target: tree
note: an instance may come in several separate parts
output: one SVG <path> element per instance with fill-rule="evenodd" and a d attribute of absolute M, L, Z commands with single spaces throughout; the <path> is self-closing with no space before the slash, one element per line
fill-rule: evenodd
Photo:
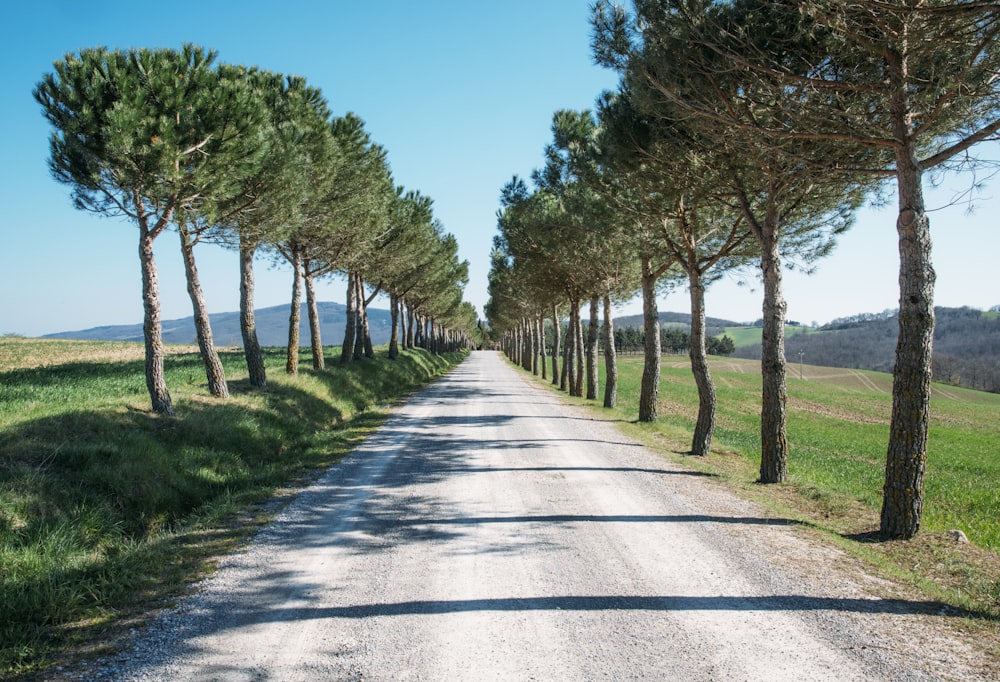
<path fill-rule="evenodd" d="M 266 387 L 266 371 L 261 347 L 257 337 L 254 313 L 254 259 L 262 242 L 280 243 L 291 228 L 300 223 L 302 210 L 308 203 L 310 184 L 314 179 L 313 164 L 322 163 L 324 137 L 327 133 L 330 116 L 326 102 L 318 89 L 309 86 L 303 78 L 254 69 L 247 74 L 262 100 L 270 119 L 267 129 L 266 154 L 256 173 L 244 179 L 241 189 L 220 211 L 225 217 L 221 231 L 214 236 L 215 240 L 238 249 L 240 268 L 240 324 L 250 384 L 256 387 Z"/>
<path fill-rule="evenodd" d="M 203 148 L 202 154 L 208 155 L 205 171 L 214 177 L 213 186 L 205 188 L 196 201 L 177 209 L 175 216 L 185 270 L 187 288 L 192 304 L 197 339 L 206 374 L 209 391 L 215 397 L 228 398 L 229 394 L 222 363 L 214 346 L 209 314 L 201 286 L 194 251 L 195 245 L 224 219 L 222 211 L 242 194 L 243 180 L 256 174 L 267 152 L 266 112 L 245 67 L 221 65 L 216 71 L 216 79 L 207 79 L 198 92 L 198 96 L 209 98 L 215 107 L 205 107 L 205 116 L 199 124 L 214 132 L 210 147 Z"/>
<path fill-rule="evenodd" d="M 588 288 L 586 278 L 590 275 L 581 268 L 583 254 L 574 246 L 581 233 L 564 229 L 570 221 L 564 203 L 556 191 L 540 188 L 531 193 L 521 178 L 515 178 L 503 188 L 495 249 L 513 262 L 507 268 L 517 281 L 516 288 L 506 296 L 507 312 L 522 328 L 526 352 L 521 355 L 521 364 L 528 369 L 532 368 L 531 325 L 527 322 L 547 313 L 551 301 L 569 301 L 569 326 L 564 347 L 562 387 L 574 396 L 583 394 L 582 351 L 582 330 L 579 311 Z M 495 306 L 489 306 L 488 311 L 495 310 Z"/>
<path fill-rule="evenodd" d="M 173 415 L 173 403 L 165 382 L 163 366 L 164 357 L 156 267 L 153 248 L 155 239 L 168 228 L 178 211 L 197 205 L 201 197 L 212 192 L 220 180 L 215 153 L 227 140 L 217 128 L 215 88 L 218 76 L 214 69 L 215 53 L 189 44 L 180 49 L 130 50 L 86 49 L 55 62 L 53 72 L 45 75 L 33 91 L 54 131 L 50 139 L 50 169 L 56 179 L 70 186 L 76 207 L 109 216 L 127 216 L 138 225 L 144 315 L 145 375 L 154 413 Z"/>
<path fill-rule="evenodd" d="M 735 344 L 732 338 L 727 335 L 720 337 L 712 337 L 708 339 L 707 352 L 713 355 L 730 355 L 735 352 Z"/>
<path fill-rule="evenodd" d="M 825 105 L 793 133 L 849 138 L 853 142 L 888 154 L 884 165 L 867 169 L 893 177 L 898 200 L 897 234 L 899 239 L 900 279 L 899 333 L 894 374 L 892 411 L 880 527 L 882 538 L 911 538 L 918 532 L 921 519 L 928 428 L 934 323 L 933 297 L 935 277 L 931 262 L 930 226 L 923 194 L 923 173 L 936 167 L 972 161 L 967 152 L 978 142 L 995 137 L 1000 129 L 1000 48 L 1000 4 L 975 0 L 867 1 L 844 4 L 817 0 L 802 7 L 804 24 L 825 34 L 823 61 L 816 60 L 809 81 L 831 93 Z"/>
<path fill-rule="evenodd" d="M 802 70 L 806 49 L 784 22 L 774 21 L 770 3 L 734 3 L 703 0 L 665 0 L 661 2 L 637 2 L 635 18 L 604 1 L 595 8 L 595 54 L 601 62 L 620 71 L 634 95 L 641 115 L 673 121 L 681 120 L 698 131 L 699 146 L 707 149 L 714 167 L 733 208 L 741 211 L 758 244 L 764 293 L 760 481 L 766 483 L 780 482 L 787 476 L 786 397 L 784 338 L 785 303 L 782 290 L 782 258 L 795 255 L 807 264 L 833 248 L 835 236 L 850 225 L 851 216 L 865 188 L 847 177 L 842 167 L 850 160 L 864 158 L 856 146 L 802 140 L 776 145 L 759 128 L 787 118 L 789 108 L 800 105 L 811 93 L 790 93 L 766 73 L 751 79 L 739 61 L 729 62 L 726 55 L 742 55 L 751 48 L 771 55 L 789 70 Z"/>
<path fill-rule="evenodd" d="M 698 43 L 713 54 L 714 74 L 737 73 L 742 87 L 730 91 L 725 106 L 713 106 L 704 99 L 686 98 L 693 115 L 716 121 L 774 151 L 791 145 L 814 149 L 816 144 L 835 152 L 830 156 L 813 153 L 801 157 L 808 166 L 830 169 L 829 160 L 839 159 L 835 172 L 892 180 L 898 199 L 897 229 L 900 264 L 900 314 L 893 389 L 893 403 L 880 529 L 883 538 L 911 538 L 917 533 L 921 519 L 926 452 L 934 320 L 930 232 L 923 193 L 923 174 L 931 169 L 968 167 L 976 163 L 970 152 L 977 143 L 995 137 L 1000 129 L 1000 50 L 996 50 L 1000 29 L 1000 4 L 975 0 L 884 0 L 784 2 L 745 0 L 736 3 L 678 2 L 669 4 L 693 26 L 710 14 L 722 19 L 713 26 L 724 31 L 700 30 L 715 39 Z M 698 53 L 685 44 L 683 55 Z"/>
<path fill-rule="evenodd" d="M 322 132 L 308 135 L 309 149 L 304 168 L 308 181 L 294 216 L 296 222 L 286 229 L 279 240 L 268 243 L 268 247 L 293 266 L 292 304 L 290 312 L 286 372 L 297 372 L 299 340 L 298 332 L 303 287 L 308 301 L 314 361 L 322 364 L 322 346 L 312 284 L 316 278 L 339 272 L 348 274 L 348 333 L 344 341 L 348 358 L 352 358 L 358 320 L 356 283 L 359 269 L 387 228 L 389 203 L 393 190 L 384 149 L 372 143 L 361 119 L 350 113 L 323 123 Z"/>
<path fill-rule="evenodd" d="M 555 301 L 570 300 L 570 327 L 575 330 L 574 301 L 578 310 L 581 294 L 572 273 L 567 272 L 564 261 L 558 260 L 560 235 L 548 227 L 558 220 L 559 204 L 552 192 L 530 192 L 526 183 L 516 176 L 501 190 L 501 208 L 498 214 L 498 233 L 494 238 L 493 272 L 491 276 L 491 301 L 485 309 L 493 327 L 506 330 L 508 335 L 513 335 L 517 358 L 523 367 L 531 370 L 535 365 L 534 357 L 541 344 L 537 337 L 537 326 L 531 322 L 548 314 Z M 565 360 L 562 367 L 567 378 L 562 386 L 575 395 L 577 383 L 575 365 Z M 567 342 L 567 348 L 577 348 L 574 344 Z M 554 320 L 553 324 L 560 325 L 562 320 Z"/>
<path fill-rule="evenodd" d="M 641 199 L 633 209 L 645 214 L 650 228 L 641 235 L 644 245 L 669 260 L 686 275 L 690 297 L 691 337 L 687 346 L 699 397 L 699 408 L 690 453 L 700 456 L 708 455 L 715 427 L 716 394 L 706 355 L 705 294 L 707 286 L 724 270 L 741 265 L 755 253 L 751 234 L 739 212 L 728 207 L 716 194 L 719 185 L 718 170 L 708 141 L 699 138 L 698 131 L 662 113 L 655 117 L 641 116 L 632 90 L 623 84 L 619 94 L 605 98 L 602 110 L 610 163 L 628 172 L 633 194 Z"/>
<path fill-rule="evenodd" d="M 413 191 L 406 191 L 399 186 L 393 205 L 391 219 L 392 235 L 375 255 L 378 261 L 375 267 L 390 297 L 391 329 L 389 347 L 390 360 L 398 357 L 400 350 L 400 329 L 403 318 L 401 311 L 403 300 L 419 283 L 421 273 L 431 266 L 435 255 L 435 242 L 441 239 L 441 227 L 434 219 L 431 199 Z M 405 347 L 405 332 L 402 336 Z"/>
<path fill-rule="evenodd" d="M 607 408 L 612 408 L 616 406 L 617 400 L 618 371 L 617 366 L 617 351 L 615 343 L 615 333 L 612 312 L 612 303 L 610 293 L 605 293 L 603 304 L 604 322 L 603 326 L 604 334 L 603 338 L 605 358 L 606 376 L 603 406 Z"/>
<path fill-rule="evenodd" d="M 634 136 L 640 129 L 638 117 L 628 98 L 607 94 L 602 99 L 598 112 L 599 126 L 589 153 L 590 161 L 581 168 L 587 182 L 604 198 L 619 228 L 619 249 L 639 262 L 638 278 L 643 302 L 643 343 L 644 365 L 640 386 L 639 421 L 652 422 L 658 418 L 658 400 L 660 377 L 661 354 L 657 295 L 670 287 L 676 276 L 675 257 L 657 246 L 655 236 L 669 210 L 665 207 L 673 201 L 674 192 L 649 191 L 639 176 L 643 165 L 635 163 L 637 148 Z"/>
<path fill-rule="evenodd" d="M 447 234 L 440 237 L 435 248 L 435 257 L 427 268 L 422 269 L 419 283 L 410 290 L 406 297 L 406 303 L 409 313 L 423 325 L 422 342 L 424 347 L 433 353 L 439 353 L 452 347 L 450 337 L 453 330 L 461 327 L 467 337 L 475 323 L 475 311 L 462 301 L 463 290 L 468 281 L 468 262 L 458 260 L 458 245 L 453 235 Z"/>
<path fill-rule="evenodd" d="M 590 111 L 558 110 L 553 117 L 553 140 L 545 149 L 546 167 L 535 175 L 537 183 L 560 197 L 568 220 L 560 228 L 573 236 L 568 242 L 572 249 L 566 254 L 583 266 L 590 292 L 590 323 L 587 348 L 587 396 L 593 400 L 597 397 L 597 356 L 598 342 L 597 309 L 602 295 L 605 300 L 605 319 L 610 320 L 611 297 L 629 297 L 638 285 L 638 260 L 620 211 L 602 191 L 603 185 L 600 154 L 595 150 L 600 132 L 598 122 Z M 615 401 L 617 372 L 613 333 L 605 333 L 605 377 L 606 381 L 605 404 L 610 407 Z"/>
<path fill-rule="evenodd" d="M 332 141 L 336 149 L 336 162 L 328 168 L 322 191 L 313 209 L 316 222 L 322 224 L 324 237 L 317 257 L 327 263 L 332 271 L 342 272 L 348 276 L 347 311 L 347 325 L 342 346 L 341 363 L 353 361 L 359 326 L 364 309 L 364 295 L 357 283 L 363 280 L 362 273 L 375 250 L 390 230 L 390 213 L 395 191 L 385 149 L 372 142 L 361 118 L 352 113 L 334 119 L 331 126 Z"/>

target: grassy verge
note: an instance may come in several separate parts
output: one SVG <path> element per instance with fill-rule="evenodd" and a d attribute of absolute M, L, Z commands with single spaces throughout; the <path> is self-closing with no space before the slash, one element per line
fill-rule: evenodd
<path fill-rule="evenodd" d="M 686 358 L 664 360 L 657 423 L 636 424 L 642 358 L 624 358 L 620 360 L 619 406 L 611 412 L 595 407 L 599 414 L 624 421 L 627 432 L 653 445 L 674 460 L 714 474 L 744 494 L 823 533 L 882 572 L 976 617 L 995 631 L 1000 608 L 1000 396 L 935 384 L 933 393 L 922 530 L 916 539 L 904 542 L 876 542 L 891 407 L 890 376 L 875 372 L 806 367 L 803 380 L 789 370 L 788 395 L 789 482 L 768 487 L 757 484 L 760 458 L 760 363 L 718 358 L 712 361 L 718 401 L 717 426 L 711 455 L 704 458 L 687 457 L 698 407 L 697 393 Z M 962 530 L 972 542 L 964 544 L 950 539 L 948 530 Z"/>
<path fill-rule="evenodd" d="M 283 352 L 268 353 L 269 387 L 261 392 L 248 387 L 241 351 L 222 353 L 233 398 L 224 402 L 207 396 L 201 362 L 193 348 L 171 348 L 165 366 L 178 417 L 165 419 L 149 413 L 140 344 L 0 338 L 0 677 L 40 670 L 69 648 L 97 651 L 117 626 L 181 591 L 194 578 L 211 568 L 212 558 L 239 544 L 267 516 L 264 503 L 339 460 L 383 420 L 379 409 L 444 372 L 463 356 L 436 356 L 409 350 L 394 362 L 382 357 L 321 371 L 306 369 L 312 361 L 307 353 L 299 376 L 285 375 Z"/>

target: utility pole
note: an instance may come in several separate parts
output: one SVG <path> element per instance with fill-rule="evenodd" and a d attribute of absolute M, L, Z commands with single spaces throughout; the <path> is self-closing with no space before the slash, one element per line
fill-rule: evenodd
<path fill-rule="evenodd" d="M 800 367 L 800 379 L 804 381 L 803 365 L 803 361 L 804 351 L 799 351 Z"/>

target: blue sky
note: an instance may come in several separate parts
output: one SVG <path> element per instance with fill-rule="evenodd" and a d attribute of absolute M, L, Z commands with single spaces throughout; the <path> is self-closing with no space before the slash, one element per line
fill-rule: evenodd
<path fill-rule="evenodd" d="M 35 335 L 107 325 L 142 321 L 136 229 L 129 223 L 77 211 L 70 204 L 68 188 L 53 181 L 47 170 L 49 128 L 30 92 L 55 59 L 85 47 L 178 47 L 187 41 L 217 50 L 220 61 L 246 64 L 302 76 L 322 90 L 336 115 L 352 110 L 363 118 L 374 140 L 386 148 L 396 182 L 434 198 L 436 215 L 460 243 L 460 256 L 471 265 L 466 297 L 481 312 L 486 299 L 486 276 L 500 188 L 514 174 L 525 176 L 542 163 L 541 151 L 550 138 L 551 115 L 557 108 L 589 108 L 601 90 L 614 87 L 617 76 L 591 64 L 588 0 L 513 0 L 502 2 L 372 0 L 368 2 L 177 1 L 154 6 L 125 2 L 82 3 L 71 0 L 37 0 L 5 7 L 0 35 L 3 60 L 0 190 L 0 333 Z M 855 227 L 810 278 L 790 272 L 785 279 L 789 317 L 806 323 L 896 307 L 898 296 L 894 210 L 863 210 Z M 963 204 L 932 213 L 938 305 L 988 307 L 1000 303 L 1000 232 L 997 228 L 1000 181 L 993 181 L 980 195 L 970 216 Z M 235 255 L 213 247 L 199 247 L 198 260 L 211 312 L 238 310 L 238 269 Z M 176 235 L 168 232 L 156 241 L 164 320 L 191 314 Z M 760 317 L 761 289 L 728 278 L 708 290 L 708 315 L 741 321 Z M 290 270 L 259 264 L 257 306 L 287 304 L 291 288 Z M 951 177 L 929 199 L 937 207 L 970 183 L 967 177 Z M 687 311 L 687 294 L 681 290 L 661 301 L 661 310 Z M 343 301 L 343 283 L 334 279 L 320 288 L 321 299 Z M 622 305 L 621 312 L 639 312 L 636 301 Z"/>

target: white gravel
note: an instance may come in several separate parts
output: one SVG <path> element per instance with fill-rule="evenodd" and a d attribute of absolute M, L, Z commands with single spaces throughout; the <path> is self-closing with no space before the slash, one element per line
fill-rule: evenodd
<path fill-rule="evenodd" d="M 94 680 L 869 680 L 976 679 L 961 640 L 945 637 L 932 605 L 874 598 L 869 588 L 876 585 L 836 550 L 806 538 L 800 530 L 731 495 L 709 479 L 677 467 L 622 436 L 611 423 L 595 421 L 511 369 L 494 353 L 476 353 L 449 375 L 402 406 L 381 431 L 294 500 L 249 546 L 225 559 L 197 591 L 135 634 L 119 654 L 64 673 L 63 678 Z"/>

